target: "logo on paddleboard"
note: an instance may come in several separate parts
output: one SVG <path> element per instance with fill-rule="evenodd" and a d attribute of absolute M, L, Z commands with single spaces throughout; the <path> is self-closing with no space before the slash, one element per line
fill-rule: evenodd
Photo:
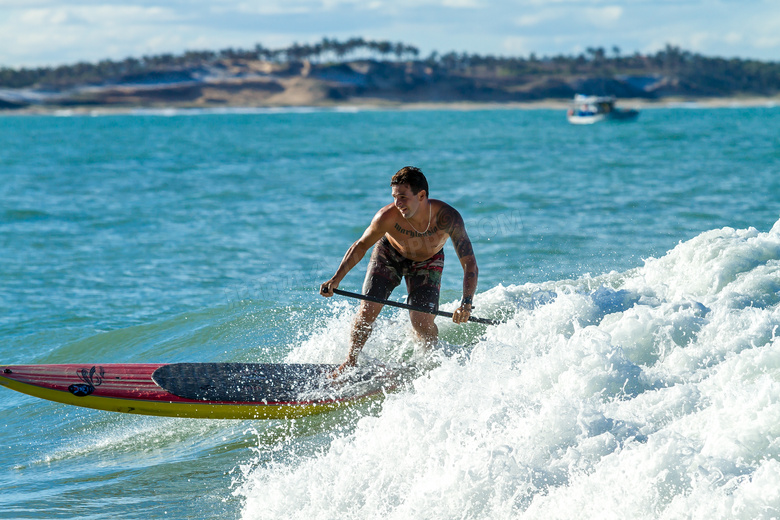
<path fill-rule="evenodd" d="M 83 368 L 77 371 L 77 376 L 84 382 L 81 384 L 73 384 L 68 387 L 69 392 L 76 396 L 81 397 L 87 396 L 93 393 L 96 387 L 101 385 L 105 375 L 103 367 L 99 367 L 93 366 L 89 371 Z"/>

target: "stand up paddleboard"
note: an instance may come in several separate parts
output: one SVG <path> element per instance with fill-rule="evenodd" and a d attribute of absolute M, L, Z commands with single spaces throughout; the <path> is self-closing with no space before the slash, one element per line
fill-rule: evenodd
<path fill-rule="evenodd" d="M 222 419 L 290 419 L 326 412 L 342 406 L 377 397 L 395 388 L 401 381 L 398 372 L 379 367 L 356 370 L 347 376 L 334 379 L 329 378 L 336 365 L 310 364 L 181 363 L 172 364 L 80 364 L 0 366 L 0 385 L 36 397 L 66 404 L 108 411 L 159 416 Z"/>

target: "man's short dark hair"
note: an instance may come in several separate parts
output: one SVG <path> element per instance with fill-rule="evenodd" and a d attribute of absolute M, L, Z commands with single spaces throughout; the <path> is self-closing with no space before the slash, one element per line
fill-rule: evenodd
<path fill-rule="evenodd" d="M 411 166 L 406 166 L 395 173 L 391 180 L 391 186 L 403 185 L 405 184 L 409 185 L 413 194 L 417 195 L 421 190 L 425 190 L 426 197 L 429 197 L 429 192 L 427 179 L 419 168 Z"/>

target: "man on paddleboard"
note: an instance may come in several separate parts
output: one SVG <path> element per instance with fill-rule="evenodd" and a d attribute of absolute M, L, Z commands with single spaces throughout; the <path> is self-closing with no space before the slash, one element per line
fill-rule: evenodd
<path fill-rule="evenodd" d="M 321 285 L 320 294 L 330 298 L 349 271 L 359 263 L 371 246 L 375 245 L 368 267 L 363 287 L 363 294 L 386 300 L 405 277 L 409 297 L 407 303 L 434 311 L 438 309 L 441 278 L 444 261 L 443 246 L 450 237 L 464 271 L 463 296 L 460 307 L 452 313 L 454 323 L 463 323 L 469 320 L 478 278 L 477 262 L 461 215 L 453 208 L 440 200 L 430 199 L 427 180 L 419 168 L 408 166 L 398 171 L 390 180 L 394 202 L 380 209 L 361 237 L 349 248 L 332 278 Z M 337 369 L 336 374 L 356 364 L 358 356 L 371 333 L 373 325 L 384 304 L 367 301 L 362 301 L 352 328 L 350 350 L 346 361 Z M 414 331 L 427 347 L 434 345 L 439 337 L 433 314 L 410 310 L 410 318 Z"/>

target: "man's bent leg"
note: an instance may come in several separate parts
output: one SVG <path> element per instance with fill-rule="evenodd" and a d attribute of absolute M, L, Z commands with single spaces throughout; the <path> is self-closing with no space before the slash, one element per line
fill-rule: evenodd
<path fill-rule="evenodd" d="M 344 366 L 355 366 L 359 353 L 363 348 L 373 329 L 373 325 L 380 312 L 384 304 L 366 301 L 362 301 L 352 326 L 350 350 L 347 361 Z"/>
<path fill-rule="evenodd" d="M 438 338 L 438 328 L 435 323 L 435 316 L 431 314 L 414 311 L 410 311 L 410 317 L 413 328 L 416 334 L 427 350 L 437 345 Z"/>
<path fill-rule="evenodd" d="M 444 254 L 442 250 L 424 262 L 414 262 L 410 267 L 410 272 L 406 274 L 406 283 L 409 296 L 406 302 L 415 307 L 425 309 L 434 312 L 438 309 L 441 279 L 444 261 Z M 410 318 L 414 331 L 427 350 L 438 343 L 438 329 L 434 321 L 435 316 L 428 312 L 410 311 Z"/>

